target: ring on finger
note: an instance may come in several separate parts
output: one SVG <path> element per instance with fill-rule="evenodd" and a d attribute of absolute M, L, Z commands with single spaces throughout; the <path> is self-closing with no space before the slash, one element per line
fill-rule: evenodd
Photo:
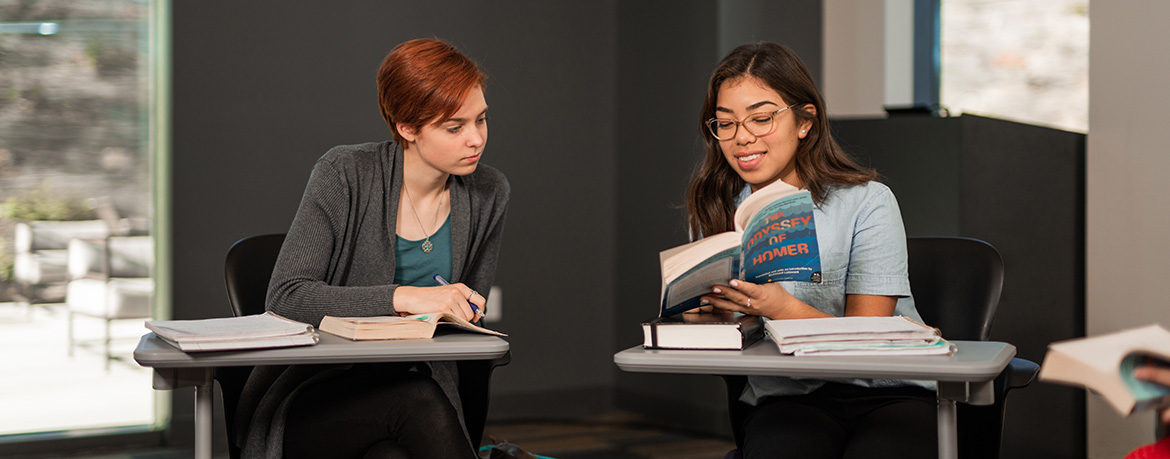
<path fill-rule="evenodd" d="M 751 306 L 751 298 L 747 298 L 746 302 L 746 306 L 750 308 Z"/>

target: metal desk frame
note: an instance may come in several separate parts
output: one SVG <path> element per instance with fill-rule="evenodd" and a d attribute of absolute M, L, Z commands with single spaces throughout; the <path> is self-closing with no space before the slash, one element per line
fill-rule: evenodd
<path fill-rule="evenodd" d="M 501 357 L 509 351 L 509 342 L 494 336 L 464 333 L 438 334 L 432 339 L 369 341 L 352 341 L 326 333 L 321 333 L 319 344 L 311 346 L 250 350 L 186 353 L 164 342 L 151 332 L 142 337 L 134 353 L 134 358 L 140 365 L 153 368 L 153 388 L 161 390 L 195 386 L 195 459 L 212 459 L 213 381 L 215 368 L 237 366 L 350 363 L 463 360 L 488 360 Z"/>
<path fill-rule="evenodd" d="M 815 378 L 871 378 L 937 381 L 939 458 L 957 459 L 956 402 L 987 406 L 994 402 L 994 380 L 1007 366 L 1016 353 L 1015 347 L 1007 343 L 984 341 L 953 341 L 959 350 L 952 356 L 931 356 L 797 357 L 780 354 L 777 346 L 771 340 L 762 340 L 741 351 L 715 350 L 656 350 L 635 346 L 615 354 L 614 361 L 622 370 L 636 372 L 725 375 L 764 375 Z"/>

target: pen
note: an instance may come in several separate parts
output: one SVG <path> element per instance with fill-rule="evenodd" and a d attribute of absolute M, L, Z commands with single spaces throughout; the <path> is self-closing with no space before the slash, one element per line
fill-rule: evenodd
<path fill-rule="evenodd" d="M 440 284 L 446 286 L 451 284 L 447 281 L 439 274 L 435 274 L 433 277 L 435 281 L 436 281 Z M 480 310 L 478 306 L 474 303 L 468 300 L 470 306 L 474 313 L 479 314 Z M 476 293 L 474 290 L 472 290 L 473 294 Z"/>

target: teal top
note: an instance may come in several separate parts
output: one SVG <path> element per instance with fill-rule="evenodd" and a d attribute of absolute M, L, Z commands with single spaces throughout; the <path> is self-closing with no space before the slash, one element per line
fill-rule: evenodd
<path fill-rule="evenodd" d="M 394 284 L 421 287 L 427 287 L 441 285 L 432 278 L 436 273 L 449 280 L 452 278 L 452 242 L 450 224 L 450 215 L 429 238 L 433 248 L 429 253 L 423 251 L 422 247 L 426 239 L 415 241 L 408 240 L 396 235 L 395 253 L 396 257 Z"/>

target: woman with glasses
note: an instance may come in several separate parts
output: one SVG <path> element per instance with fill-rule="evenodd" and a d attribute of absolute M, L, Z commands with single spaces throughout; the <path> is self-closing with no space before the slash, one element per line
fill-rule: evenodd
<path fill-rule="evenodd" d="M 832 138 L 825 103 L 805 65 L 789 48 L 768 42 L 738 46 L 718 64 L 710 79 L 700 119 L 707 152 L 687 187 L 688 226 L 696 238 L 732 230 L 735 207 L 750 193 L 780 181 L 811 192 L 815 205 L 814 214 L 822 267 L 822 283 L 790 282 L 758 284 L 732 279 L 729 287 L 714 286 L 703 307 L 758 315 L 773 320 L 822 317 L 902 315 L 922 321 L 914 307 L 907 276 L 906 238 L 897 203 L 890 189 L 877 181 L 878 173 L 853 161 Z M 929 386 L 906 381 L 870 380 L 820 380 L 751 376 L 739 400 L 751 406 L 742 424 L 745 458 L 937 457 L 936 398 Z"/>
<path fill-rule="evenodd" d="M 384 58 L 376 77 L 379 107 L 394 140 L 334 147 L 316 162 L 273 271 L 267 295 L 266 309 L 289 318 L 318 326 L 324 315 L 345 317 L 448 312 L 474 322 L 481 318 L 487 301 L 479 292 L 487 292 L 493 283 L 510 187 L 502 173 L 480 162 L 487 140 L 487 106 L 484 95 L 484 76 L 472 61 L 444 41 L 420 39 L 399 44 Z M 451 361 L 412 364 L 375 364 L 256 367 L 245 386 L 236 416 L 244 457 L 300 458 L 397 457 L 474 458 L 476 454 L 466 431 L 457 384 L 457 366 Z M 436 275 L 453 282 L 442 286 Z"/>

